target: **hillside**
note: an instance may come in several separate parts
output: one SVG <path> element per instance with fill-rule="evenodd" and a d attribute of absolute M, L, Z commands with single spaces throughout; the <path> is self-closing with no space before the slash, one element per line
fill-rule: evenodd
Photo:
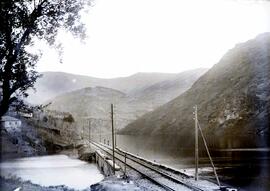
<path fill-rule="evenodd" d="M 77 120 L 85 121 L 87 118 L 91 118 L 94 127 L 95 126 L 110 127 L 110 104 L 114 102 L 115 108 L 115 112 L 116 128 L 121 129 L 129 123 L 140 117 L 144 114 L 158 107 L 174 97 L 181 94 L 181 93 L 189 88 L 192 84 L 206 69 L 198 69 L 179 73 L 177 76 L 171 80 L 166 80 L 157 83 L 149 87 L 138 90 L 134 93 L 127 94 L 118 90 L 97 86 L 99 87 L 93 87 L 84 88 L 63 94 L 60 95 L 48 101 L 52 103 L 46 108 L 49 110 L 54 110 L 72 113 Z"/>
<path fill-rule="evenodd" d="M 94 78 L 94 77 L 78 75 L 60 72 L 44 72 L 42 77 L 38 79 L 36 83 L 35 82 L 35 87 L 36 91 L 29 91 L 29 98 L 26 100 L 30 103 L 35 104 L 40 104 L 59 95 L 72 91 L 87 87 L 91 87 L 100 86 L 110 88 L 121 91 L 125 93 L 129 93 L 137 90 L 142 89 L 154 84 L 174 77 L 177 74 L 157 73 L 139 73 L 126 77 L 116 78 L 110 79 Z"/>
<path fill-rule="evenodd" d="M 151 135 L 161 135 L 168 140 L 175 140 L 172 144 L 185 145 L 189 146 L 193 144 L 193 133 L 194 129 L 193 112 L 193 106 L 197 103 L 199 120 L 204 131 L 207 135 L 209 141 L 212 146 L 225 147 L 237 147 L 264 146 L 269 143 L 269 130 L 270 106 L 270 33 L 265 33 L 245 43 L 239 44 L 225 54 L 221 60 L 195 82 L 190 89 L 173 100 L 166 104 L 151 112 L 146 114 L 132 123 L 131 123 L 121 131 L 122 134 Z"/>
<path fill-rule="evenodd" d="M 169 101 L 175 98 L 190 88 L 195 81 L 209 69 L 202 68 L 191 70 L 190 70 L 182 72 L 174 76 L 173 78 L 156 83 L 150 86 L 135 92 L 131 95 L 134 97 L 135 102 L 145 102 L 148 104 L 153 105 L 153 107 L 156 107 L 168 102 Z"/>
<path fill-rule="evenodd" d="M 116 129 L 120 129 L 129 123 L 148 111 L 146 108 L 142 108 L 138 105 L 132 104 L 129 103 L 130 97 L 124 93 L 113 89 L 101 87 L 97 87 L 91 88 L 89 87 L 63 94 L 55 98 L 48 101 L 52 103 L 46 108 L 49 110 L 53 110 L 67 112 L 71 113 L 75 117 L 75 121 L 80 124 L 77 128 L 89 127 L 89 118 L 91 121 L 91 131 L 96 133 L 100 133 L 100 131 L 107 133 L 110 132 L 111 122 L 111 118 L 110 109 L 111 103 L 114 103 L 115 117 L 114 115 Z"/>
<path fill-rule="evenodd" d="M 59 96 L 49 101 L 52 104 L 48 106 L 48 110 L 54 110 L 73 113 L 72 114 L 77 117 L 85 117 L 89 116 L 92 118 L 106 118 L 110 119 L 110 104 L 113 103 L 118 106 L 119 105 L 124 106 L 123 104 L 127 102 L 128 98 L 126 94 L 114 89 L 99 87 L 90 88 L 85 88 L 78 90 L 73 91 Z M 127 116 L 127 111 L 126 114 Z"/>

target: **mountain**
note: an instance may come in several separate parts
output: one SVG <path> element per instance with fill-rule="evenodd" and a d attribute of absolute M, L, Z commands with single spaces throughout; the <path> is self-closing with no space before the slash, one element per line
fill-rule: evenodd
<path fill-rule="evenodd" d="M 207 69 L 195 69 L 197 70 L 186 71 L 178 74 L 173 78 L 156 83 L 148 87 L 139 89 L 137 85 L 137 90 L 128 94 L 115 89 L 103 87 L 100 86 L 84 88 L 66 93 L 60 95 L 47 101 L 52 103 L 46 109 L 72 113 L 71 114 L 78 120 L 85 120 L 90 117 L 92 121 L 95 121 L 92 126 L 103 126 L 101 127 L 110 126 L 109 121 L 110 123 L 110 104 L 113 102 L 116 108 L 115 111 L 116 128 L 121 129 L 129 123 L 133 121 L 150 111 L 165 103 L 172 98 L 188 89 L 196 79 Z"/>
<path fill-rule="evenodd" d="M 125 120 L 129 119 L 129 121 L 136 118 L 134 117 L 136 109 L 133 109 L 132 106 L 128 105 L 127 104 L 129 97 L 124 93 L 113 89 L 101 87 L 95 87 L 93 88 L 90 87 L 66 93 L 48 101 L 52 103 L 46 108 L 49 110 L 53 110 L 67 112 L 71 113 L 75 117 L 76 121 L 90 118 L 94 121 L 102 121 L 109 126 L 110 122 L 110 107 L 111 103 L 114 103 L 117 116 L 117 126 L 119 129 L 119 124 L 122 124 Z M 93 123 L 92 126 L 96 126 Z"/>
<path fill-rule="evenodd" d="M 136 92 L 149 86 L 162 81 L 170 79 L 177 75 L 177 73 L 145 73 L 142 72 L 126 77 L 111 79 L 108 80 L 107 84 L 100 86 L 106 86 L 104 87 L 110 86 L 111 88 L 119 90 L 124 92 L 128 94 L 133 93 L 131 92 Z"/>
<path fill-rule="evenodd" d="M 53 98 L 61 94 L 87 87 L 91 87 L 100 86 L 110 88 L 121 91 L 125 93 L 130 93 L 135 91 L 141 89 L 145 88 L 158 82 L 166 80 L 172 78 L 178 74 L 156 73 L 139 73 L 126 77 L 117 78 L 109 79 L 96 78 L 92 77 L 59 72 L 44 72 L 42 77 L 35 82 L 35 87 L 36 91 L 29 91 L 29 97 L 27 101 L 34 104 L 39 104 L 43 103 L 49 99 Z"/>
<path fill-rule="evenodd" d="M 194 104 L 198 106 L 198 118 L 201 126 L 208 139 L 209 143 L 212 147 L 220 147 L 224 148 L 239 147 L 264 146 L 269 145 L 270 101 L 270 33 L 266 33 L 258 36 L 254 39 L 248 41 L 237 45 L 226 53 L 219 62 L 197 80 L 189 90 L 153 111 L 144 115 L 124 128 L 119 132 L 122 134 L 148 135 L 148 137 L 156 135 L 162 135 L 165 140 L 174 140 L 167 144 L 186 146 L 190 146 L 194 144 L 193 134 L 194 130 L 193 109 Z"/>
<path fill-rule="evenodd" d="M 50 111 L 54 111 L 67 112 L 71 113 L 75 119 L 75 121 L 79 124 L 77 128 L 80 128 L 84 126 L 89 126 L 89 118 L 91 121 L 91 131 L 97 133 L 100 131 L 107 133 L 111 131 L 110 126 L 111 128 L 111 103 L 115 104 L 114 105 L 114 115 L 115 125 L 116 129 L 121 129 L 129 123 L 134 120 L 151 110 L 151 107 L 146 107 L 147 103 L 143 106 L 141 103 L 137 103 L 131 102 L 132 98 L 126 94 L 120 91 L 114 89 L 102 87 L 98 86 L 99 87 L 90 87 L 81 89 L 66 93 L 49 100 L 50 104 L 46 109 Z"/>
<path fill-rule="evenodd" d="M 135 93 L 131 94 L 134 98 L 136 102 L 145 102 L 150 105 L 159 106 L 173 99 L 181 94 L 190 88 L 193 83 L 202 75 L 209 69 L 204 68 L 200 68 L 198 69 L 190 70 L 182 72 L 176 75 L 172 78 L 159 82 L 135 92 Z"/>
<path fill-rule="evenodd" d="M 53 110 L 63 111 L 72 113 L 77 116 L 87 116 L 91 114 L 91 117 L 99 118 L 101 115 L 105 115 L 109 116 L 110 106 L 111 102 L 116 104 L 124 102 L 128 98 L 126 94 L 122 92 L 113 89 L 101 87 L 93 87 L 95 88 L 88 87 L 90 88 L 85 88 L 66 93 L 48 101 L 52 103 L 48 107 L 48 109 Z M 104 109 L 107 108 L 107 110 Z"/>

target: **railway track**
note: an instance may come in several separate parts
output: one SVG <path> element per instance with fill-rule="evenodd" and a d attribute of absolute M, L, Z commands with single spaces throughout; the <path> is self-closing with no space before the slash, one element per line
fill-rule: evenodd
<path fill-rule="evenodd" d="M 216 189 L 203 189 L 191 183 L 194 182 L 189 180 L 188 176 L 178 172 L 173 172 L 172 168 L 168 170 L 162 168 L 158 165 L 151 162 L 143 159 L 131 154 L 118 149 L 116 149 L 115 152 L 115 158 L 124 164 L 124 160 L 126 156 L 126 165 L 140 174 L 147 179 L 165 189 L 166 190 L 174 191 L 181 190 L 185 191 L 186 190 L 202 191 L 207 190 L 218 190 Z M 92 141 L 89 142 L 105 152 L 110 155 L 112 155 L 112 148 L 106 145 L 97 143 Z"/>

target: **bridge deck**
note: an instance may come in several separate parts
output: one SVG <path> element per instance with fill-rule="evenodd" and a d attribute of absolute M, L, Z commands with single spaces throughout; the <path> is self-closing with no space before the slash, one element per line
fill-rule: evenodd
<path fill-rule="evenodd" d="M 210 191 L 219 190 L 219 187 L 215 184 L 211 182 L 204 180 L 195 181 L 194 178 L 184 174 L 181 172 L 164 165 L 159 164 L 137 156 L 119 149 L 115 149 L 115 154 L 116 160 L 119 166 L 124 165 L 124 161 L 126 156 L 126 162 L 127 166 L 137 171 L 145 177 L 151 181 L 168 190 L 181 190 L 186 191 L 184 190 Z M 102 151 L 107 153 L 108 155 L 112 155 L 112 148 L 107 145 L 90 141 L 90 144 L 98 149 L 102 150 Z"/>

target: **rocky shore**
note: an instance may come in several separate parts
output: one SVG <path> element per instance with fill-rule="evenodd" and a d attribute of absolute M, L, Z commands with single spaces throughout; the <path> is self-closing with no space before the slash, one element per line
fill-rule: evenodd
<path fill-rule="evenodd" d="M 0 185 L 1 191 L 12 191 L 17 189 L 20 191 L 76 191 L 73 189 L 71 189 L 63 185 L 57 186 L 51 186 L 47 187 L 41 186 L 37 184 L 34 184 L 29 181 L 22 181 L 21 179 L 15 178 L 11 178 L 7 179 L 2 177 L 0 177 Z M 84 191 L 89 191 L 91 190 L 90 187 L 87 189 L 81 190 Z"/>
<path fill-rule="evenodd" d="M 64 185 L 54 186 L 50 186 L 48 187 L 35 184 L 29 181 L 24 181 L 18 178 L 14 177 L 8 178 L 0 177 L 0 190 L 3 191 L 57 191 L 142 191 L 151 191 L 153 190 L 158 191 L 163 189 L 159 189 L 154 185 L 152 185 L 148 182 L 143 179 L 140 180 L 140 185 L 132 180 L 112 176 L 106 178 L 100 182 L 96 184 L 92 185 L 87 188 L 82 190 L 78 190 L 70 188 Z"/>

